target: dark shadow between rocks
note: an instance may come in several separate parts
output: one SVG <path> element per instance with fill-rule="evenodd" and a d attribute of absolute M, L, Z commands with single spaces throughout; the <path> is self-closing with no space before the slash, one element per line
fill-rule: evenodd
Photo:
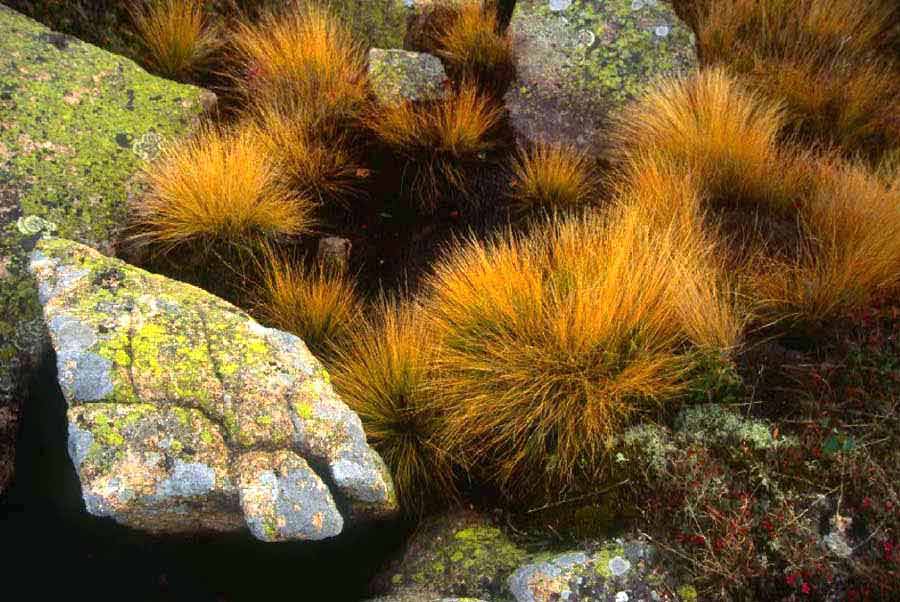
<path fill-rule="evenodd" d="M 68 599 L 232 601 L 277 599 L 287 595 L 293 600 L 359 601 L 366 597 L 369 582 L 383 562 L 398 551 L 408 527 L 396 521 L 352 528 L 331 541 L 270 544 L 259 542 L 246 533 L 226 535 L 153 536 L 117 525 L 113 521 L 90 516 L 84 511 L 78 478 L 66 452 L 65 402 L 57 383 L 55 357 L 50 353 L 30 379 L 30 402 L 25 406 L 18 442 L 16 476 L 0 502 L 0 537 L 7 557 L 3 564 L 3 592 L 27 592 L 28 600 L 52 599 L 63 593 Z"/>

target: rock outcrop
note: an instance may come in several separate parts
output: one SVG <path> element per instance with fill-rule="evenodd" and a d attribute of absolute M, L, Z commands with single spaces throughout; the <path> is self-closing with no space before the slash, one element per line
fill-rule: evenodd
<path fill-rule="evenodd" d="M 153 77 L 128 60 L 46 28 L 0 4 L 0 493 L 12 474 L 14 444 L 19 412 L 25 400 L 27 375 L 46 345 L 34 281 L 27 273 L 27 254 L 42 233 L 53 232 L 107 251 L 114 246 L 116 228 L 122 223 L 127 199 L 137 186 L 133 176 L 142 162 L 153 156 L 164 142 L 187 131 L 213 96 L 197 88 Z"/>
<path fill-rule="evenodd" d="M 86 511 L 141 530 L 164 532 L 249 530 L 257 538 L 266 541 L 322 539 L 340 534 L 345 522 L 381 517 L 397 509 L 391 479 L 381 458 L 367 444 L 360 420 L 334 393 L 325 370 L 296 336 L 261 326 L 235 307 L 195 287 L 146 272 L 76 243 L 56 237 L 37 241 L 29 266 L 38 283 L 39 298 L 56 355 L 59 385 L 68 405 L 69 453 L 79 475 Z"/>
<path fill-rule="evenodd" d="M 408 544 L 402 559 L 383 576 L 392 589 L 401 591 L 422 588 L 436 592 L 443 596 L 471 597 L 487 600 L 508 598 L 506 579 L 520 565 L 527 560 L 527 553 L 511 541 L 503 531 L 478 514 L 467 512 L 457 512 L 424 522 Z"/>
<path fill-rule="evenodd" d="M 444 84 L 447 78 L 443 65 L 437 57 L 429 54 L 402 50 L 373 48 L 369 52 L 368 72 L 373 92 L 380 103 L 388 105 L 406 101 L 418 101 L 439 98 L 444 94 Z"/>
<path fill-rule="evenodd" d="M 698 64 L 693 35 L 688 27 L 678 19 L 670 5 L 663 0 L 518 0 L 509 27 L 513 42 L 517 76 L 504 98 L 512 126 L 521 142 L 569 143 L 585 149 L 602 144 L 597 138 L 611 112 L 639 94 L 656 78 L 688 72 Z"/>
<path fill-rule="evenodd" d="M 541 558 L 518 568 L 508 579 L 509 588 L 517 602 L 550 602 L 558 600 L 590 600 L 598 602 L 622 602 L 641 600 L 673 601 L 679 599 L 667 593 L 670 588 L 665 575 L 655 561 L 655 550 L 644 542 L 613 540 L 606 542 L 596 552 L 574 551 Z"/>
<path fill-rule="evenodd" d="M 611 539 L 592 546 L 560 552 L 530 551 L 513 541 L 498 527 L 485 517 L 471 512 L 458 512 L 434 519 L 423 524 L 408 543 L 402 557 L 378 579 L 376 585 L 391 592 L 370 602 L 438 602 L 447 597 L 466 596 L 489 601 L 537 602 L 576 601 L 616 602 L 646 600 L 694 602 L 697 594 L 692 586 L 675 582 L 652 546 L 642 539 Z"/>

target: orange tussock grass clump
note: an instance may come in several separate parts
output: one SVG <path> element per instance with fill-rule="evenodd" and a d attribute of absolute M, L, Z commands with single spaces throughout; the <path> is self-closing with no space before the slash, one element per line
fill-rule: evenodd
<path fill-rule="evenodd" d="M 336 389 L 349 406 L 361 417 L 366 433 L 368 442 L 375 447 L 391 470 L 402 506 L 408 512 L 419 513 L 432 504 L 443 503 L 456 496 L 451 458 L 433 442 L 437 418 L 428 402 L 429 391 L 427 383 L 432 371 L 433 347 L 428 328 L 423 324 L 420 308 L 408 301 L 380 301 L 375 317 L 353 331 L 347 344 L 342 347 L 334 363 L 332 374 Z"/>
<path fill-rule="evenodd" d="M 464 163 L 478 160 L 478 156 L 495 148 L 497 142 L 494 136 L 503 112 L 490 96 L 481 93 L 473 83 L 464 83 L 458 90 L 450 91 L 440 100 L 425 104 L 405 102 L 377 109 L 371 112 L 367 119 L 368 126 L 378 138 L 404 157 L 408 163 L 415 167 L 416 174 L 412 188 L 422 192 L 421 202 L 427 207 L 433 205 L 444 184 L 461 191 L 466 191 Z"/>
<path fill-rule="evenodd" d="M 132 208 L 137 231 L 132 238 L 134 243 L 155 245 L 167 250 L 191 243 L 199 243 L 201 247 L 214 242 L 245 244 L 280 235 L 296 235 L 307 231 L 313 224 L 312 203 L 296 194 L 280 182 L 278 166 L 271 160 L 267 147 L 252 131 L 244 128 L 234 132 L 215 127 L 205 127 L 191 138 L 165 149 L 159 159 L 146 167 L 143 175 L 148 187 L 146 194 L 136 200 Z"/>
<path fill-rule="evenodd" d="M 481 86 L 503 92 L 513 77 L 512 41 L 501 29 L 495 4 L 475 0 L 460 0 L 445 3 L 444 14 L 438 18 L 433 34 L 434 52 L 446 61 L 453 76 L 458 79 L 467 79 L 478 82 Z"/>
<path fill-rule="evenodd" d="M 678 231 L 672 223 L 661 229 L 640 208 L 626 203 L 606 219 L 593 215 L 557 221 L 524 237 L 508 234 L 488 243 L 472 240 L 453 249 L 438 264 L 428 282 L 428 311 L 438 343 L 432 382 L 434 401 L 443 413 L 438 439 L 471 468 L 497 483 L 510 497 L 543 486 L 554 491 L 602 477 L 614 436 L 639 416 L 651 416 L 679 400 L 702 356 L 720 357 L 737 344 L 741 326 L 716 264 L 710 242 L 702 237 L 702 230 Z"/>
<path fill-rule="evenodd" d="M 264 320 L 278 328 L 298 335 L 318 357 L 328 357 L 346 338 L 358 324 L 362 308 L 357 296 L 353 281 L 346 273 L 328 269 L 323 266 L 307 267 L 302 261 L 293 260 L 267 247 L 262 254 L 263 270 L 257 306 L 258 312 Z"/>
<path fill-rule="evenodd" d="M 218 28 L 212 25 L 204 14 L 202 0 L 145 0 L 131 6 L 130 11 L 136 33 L 145 50 L 144 59 L 152 70 L 164 76 L 183 80 L 196 73 L 220 46 Z"/>
<path fill-rule="evenodd" d="M 540 208 L 552 211 L 579 209 L 595 203 L 599 188 L 599 180 L 595 173 L 597 169 L 588 154 L 573 147 L 540 143 L 529 149 L 522 148 L 512 162 L 512 174 L 511 195 L 516 205 L 523 210 Z"/>
<path fill-rule="evenodd" d="M 846 150 L 876 153 L 884 146 L 895 145 L 900 138 L 900 109 L 894 101 L 900 92 L 900 63 L 890 49 L 891 31 L 900 15 L 900 7 L 889 0 L 876 0 L 861 3 L 856 0 L 718 0 L 698 2 L 694 14 L 701 57 L 707 63 L 719 63 L 748 76 L 774 97 L 786 100 L 789 108 L 790 125 L 799 133 L 817 140 L 842 145 Z"/>
<path fill-rule="evenodd" d="M 804 202 L 801 210 L 804 238 L 796 259 L 791 262 L 774 262 L 760 266 L 751 278 L 751 291 L 760 304 L 759 314 L 771 320 L 785 320 L 789 325 L 814 326 L 862 309 L 878 298 L 896 294 L 900 289 L 900 187 L 880 179 L 861 164 L 829 158 L 821 160 L 817 166 L 818 180 L 815 190 Z"/>
<path fill-rule="evenodd" d="M 782 106 L 754 92 L 721 69 L 708 69 L 688 79 L 663 81 L 622 112 L 617 119 L 613 132 L 614 154 L 627 179 L 636 175 L 627 173 L 635 164 L 634 158 L 644 155 L 660 163 L 670 163 L 694 175 L 703 192 L 710 200 L 726 204 L 757 203 L 777 208 L 789 206 L 798 183 L 780 173 L 789 162 L 779 147 L 779 134 L 786 120 Z"/>
<path fill-rule="evenodd" d="M 239 93 L 252 104 L 263 104 L 273 101 L 283 102 L 289 100 L 325 118 L 340 121 L 354 118 L 362 107 L 367 95 L 365 57 L 361 46 L 353 38 L 351 33 L 327 8 L 315 3 L 301 3 L 277 14 L 268 14 L 255 23 L 241 22 L 235 27 L 232 44 L 239 71 L 235 79 Z"/>
<path fill-rule="evenodd" d="M 304 111 L 293 111 L 286 107 L 271 103 L 260 107 L 254 111 L 254 120 L 260 137 L 266 144 L 270 153 L 277 158 L 280 167 L 293 188 L 305 196 L 321 202 L 330 201 L 344 202 L 350 197 L 358 193 L 361 167 L 351 151 L 351 143 L 347 135 L 328 122 L 318 122 Z"/>

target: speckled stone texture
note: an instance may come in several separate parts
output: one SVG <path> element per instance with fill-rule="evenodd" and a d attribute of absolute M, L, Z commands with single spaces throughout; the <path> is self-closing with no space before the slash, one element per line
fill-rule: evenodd
<path fill-rule="evenodd" d="M 527 560 L 527 553 L 512 542 L 504 532 L 485 517 L 471 512 L 455 512 L 424 522 L 408 543 L 402 558 L 379 579 L 381 588 L 389 588 L 393 594 L 422 589 L 435 592 L 445 597 L 469 597 L 487 600 L 508 599 L 506 579 L 519 565 Z"/>
<path fill-rule="evenodd" d="M 363 1 L 355 0 L 325 0 L 325 4 L 331 7 L 349 26 L 357 38 L 367 47 L 394 48 L 401 48 L 406 35 L 408 20 L 412 12 L 412 0 L 367 0 Z"/>
<path fill-rule="evenodd" d="M 114 246 L 116 228 L 122 223 L 127 198 L 136 188 L 133 176 L 142 162 L 154 155 L 163 142 L 187 131 L 213 96 L 195 87 L 183 85 L 149 75 L 131 61 L 48 29 L 0 4 L 0 493 L 4 490 L 12 472 L 19 411 L 26 398 L 27 375 L 47 346 L 33 279 L 27 273 L 27 254 L 41 234 L 52 231 L 109 252 Z"/>
<path fill-rule="evenodd" d="M 360 420 L 334 393 L 327 373 L 297 336 L 263 327 L 235 307 L 195 287 L 146 272 L 71 241 L 47 236 L 37 241 L 30 264 L 56 356 L 59 383 L 69 408 L 69 454 L 79 474 L 86 508 L 93 515 L 111 517 L 119 523 L 147 531 L 178 532 L 203 530 L 232 531 L 247 527 L 254 536 L 265 541 L 322 539 L 340 534 L 345 522 L 383 517 L 397 510 L 391 477 L 380 457 L 367 444 Z"/>
<path fill-rule="evenodd" d="M 645 542 L 614 540 L 605 543 L 595 552 L 575 551 L 540 558 L 518 568 L 508 579 L 509 589 L 517 602 L 553 602 L 564 600 L 571 602 L 677 601 L 682 597 L 669 593 L 676 590 L 657 562 L 654 549 Z"/>
<path fill-rule="evenodd" d="M 380 103 L 387 105 L 408 101 L 418 101 L 439 98 L 444 94 L 444 84 L 447 78 L 443 65 L 437 57 L 429 54 L 402 50 L 373 48 L 368 53 L 368 71 L 373 93 Z"/>
<path fill-rule="evenodd" d="M 688 26 L 678 19 L 670 5 L 663 0 L 518 0 L 509 27 L 516 59 L 517 77 L 504 97 L 512 126 L 521 142 L 544 142 L 573 144 L 578 147 L 603 152 L 602 130 L 611 113 L 644 90 L 648 83 L 659 77 L 688 73 L 697 66 L 694 38 Z"/>

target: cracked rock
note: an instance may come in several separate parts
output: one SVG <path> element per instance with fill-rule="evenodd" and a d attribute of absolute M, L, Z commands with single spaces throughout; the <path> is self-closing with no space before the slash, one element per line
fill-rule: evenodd
<path fill-rule="evenodd" d="M 30 270 L 38 282 L 40 303 L 56 354 L 59 384 L 68 405 L 69 454 L 77 470 L 87 511 L 135 528 L 156 532 L 233 531 L 248 528 L 256 538 L 266 541 L 322 539 L 340 534 L 345 523 L 387 516 L 397 510 L 393 486 L 383 460 L 368 446 L 359 418 L 334 393 L 327 373 L 298 337 L 262 326 L 233 306 L 197 288 L 154 275 L 65 239 L 43 238 L 31 254 Z"/>

